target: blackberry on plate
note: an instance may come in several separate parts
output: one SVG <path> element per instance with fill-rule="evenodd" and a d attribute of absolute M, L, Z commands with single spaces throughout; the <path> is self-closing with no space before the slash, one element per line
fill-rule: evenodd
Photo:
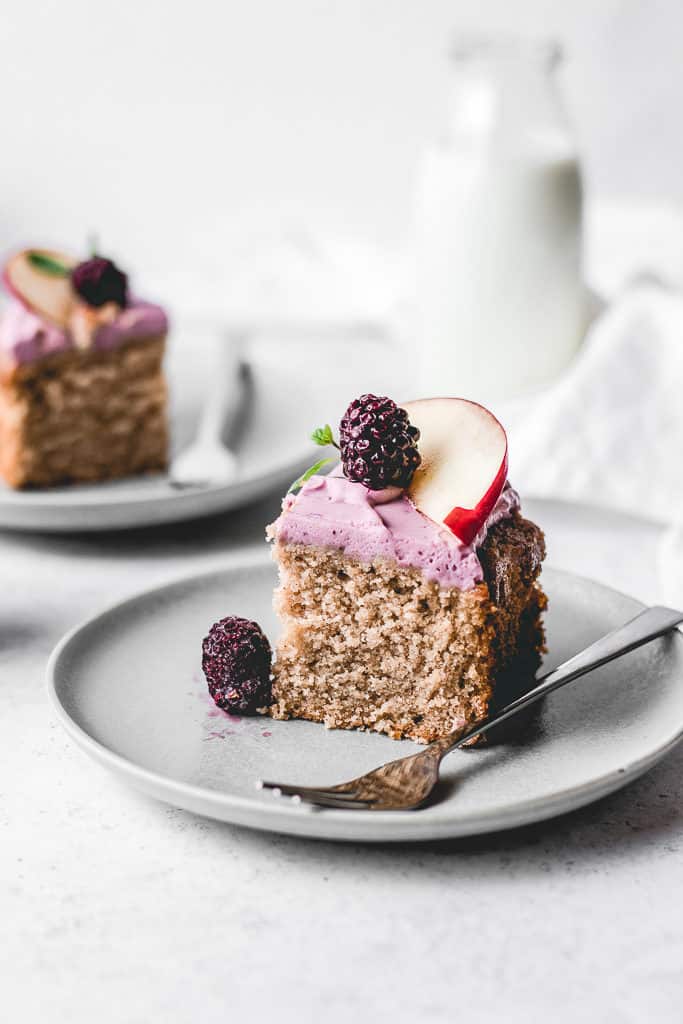
<path fill-rule="evenodd" d="M 77 265 L 71 272 L 71 282 L 75 291 L 89 306 L 98 308 L 109 302 L 113 302 L 123 308 L 127 303 L 127 275 L 120 270 L 111 260 L 96 256 Z"/>
<path fill-rule="evenodd" d="M 393 486 L 407 488 L 415 471 L 422 461 L 417 445 L 420 435 L 419 430 L 410 423 L 407 413 L 389 398 L 366 394 L 351 402 L 340 423 L 340 446 L 343 471 L 348 479 L 361 483 L 369 489 L 378 490 Z"/>
<path fill-rule="evenodd" d="M 202 644 L 202 666 L 211 696 L 218 707 L 233 714 L 254 714 L 257 709 L 269 705 L 272 699 L 271 676 L 272 651 L 268 640 L 256 622 L 235 616 L 229 616 L 214 624 Z"/>

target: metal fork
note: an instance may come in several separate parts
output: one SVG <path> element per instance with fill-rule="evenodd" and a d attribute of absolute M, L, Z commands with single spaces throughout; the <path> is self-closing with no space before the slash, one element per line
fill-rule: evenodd
<path fill-rule="evenodd" d="M 169 468 L 169 483 L 174 489 L 199 488 L 215 485 L 228 485 L 238 476 L 238 461 L 234 448 L 236 439 L 234 435 L 240 430 L 249 405 L 253 400 L 249 365 L 244 358 L 244 336 L 234 332 L 228 332 L 218 339 L 215 348 L 215 359 L 195 438 L 186 448 L 174 457 Z"/>
<path fill-rule="evenodd" d="M 411 810 L 424 804 L 437 783 L 441 761 L 448 753 L 488 731 L 568 683 L 636 648 L 670 631 L 683 621 L 683 612 L 661 607 L 648 608 L 619 628 L 606 635 L 540 679 L 533 689 L 507 705 L 497 713 L 472 725 L 465 726 L 432 743 L 419 753 L 390 762 L 349 782 L 325 787 L 305 787 L 265 781 L 259 782 L 259 786 L 316 806 L 348 810 Z"/>

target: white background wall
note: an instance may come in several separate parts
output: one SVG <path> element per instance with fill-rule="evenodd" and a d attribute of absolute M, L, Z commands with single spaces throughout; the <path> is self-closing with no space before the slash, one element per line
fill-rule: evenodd
<path fill-rule="evenodd" d="M 218 267 L 245 237 L 297 224 L 391 243 L 407 235 L 414 161 L 424 141 L 435 134 L 443 120 L 448 77 L 447 40 L 453 27 L 502 28 L 560 36 L 572 56 L 565 73 L 568 99 L 583 143 L 589 188 L 604 193 L 638 193 L 683 200 L 683 146 L 681 132 L 683 3 L 674 0 L 574 0 L 571 4 L 538 0 L 347 0 L 332 2 L 301 0 L 138 0 L 96 4 L 89 0 L 43 0 L 34 4 L 4 0 L 0 17 L 0 91 L 3 113 L 0 170 L 0 247 L 45 241 L 80 248 L 88 229 L 97 228 L 106 249 L 124 256 L 126 264 L 159 272 L 189 264 L 198 269 Z"/>

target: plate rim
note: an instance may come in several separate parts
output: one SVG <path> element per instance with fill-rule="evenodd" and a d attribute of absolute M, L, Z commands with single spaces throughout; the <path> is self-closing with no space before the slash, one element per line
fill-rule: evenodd
<path fill-rule="evenodd" d="M 298 454 L 289 456 L 287 462 L 283 461 L 256 475 L 243 478 L 238 477 L 230 483 L 213 484 L 202 487 L 175 489 L 168 494 L 143 497 L 122 495 L 113 488 L 105 501 L 101 496 L 101 491 L 113 485 L 126 484 L 134 485 L 141 482 L 164 482 L 168 477 L 168 473 L 163 471 L 102 481 L 84 486 L 97 489 L 89 493 L 93 500 L 71 500 L 77 498 L 83 485 L 77 483 L 56 488 L 14 490 L 4 485 L 10 496 L 18 500 L 4 503 L 0 489 L 0 518 L 5 508 L 23 509 L 29 505 L 35 510 L 46 511 L 93 511 L 159 502 L 160 498 L 166 503 L 186 503 L 201 495 L 222 496 L 236 486 L 259 485 L 266 478 L 270 479 L 294 468 L 312 454 L 309 446 L 305 449 L 303 443 Z"/>
<path fill-rule="evenodd" d="M 427 822 L 408 812 L 370 812 L 317 809 L 274 800 L 272 804 L 258 803 L 248 797 L 231 794 L 180 781 L 140 765 L 117 753 L 95 738 L 72 718 L 59 697 L 57 676 L 60 662 L 69 647 L 82 632 L 130 605 L 229 572 L 253 568 L 265 568 L 271 560 L 269 549 L 251 546 L 211 569 L 177 576 L 162 583 L 136 591 L 88 616 L 69 630 L 58 642 L 50 654 L 45 671 L 45 682 L 49 700 L 59 722 L 76 745 L 96 762 L 137 790 L 148 794 L 158 801 L 216 820 L 268 832 L 316 839 L 357 842 L 427 842 L 435 840 L 489 834 L 553 818 L 591 803 L 627 785 L 661 760 L 683 740 L 683 719 L 674 735 L 664 744 L 614 770 L 609 770 L 591 781 L 570 787 L 548 797 L 532 797 L 512 806 L 500 805 L 459 822 L 446 815 L 435 814 Z M 643 602 L 593 578 L 548 566 L 544 573 L 601 589 L 630 602 L 636 614 L 646 606 Z M 681 630 L 675 630 L 675 642 L 683 645 Z M 228 811 L 227 815 L 211 811 Z"/>
<path fill-rule="evenodd" d="M 144 495 L 103 500 L 99 495 L 90 502 L 70 503 L 67 495 L 56 495 L 48 491 L 39 493 L 46 498 L 42 503 L 18 500 L 3 503 L 0 493 L 0 529 L 13 532 L 46 534 L 99 533 L 150 528 L 204 518 L 246 506 L 272 493 L 277 493 L 299 475 L 310 462 L 312 453 L 302 447 L 298 455 L 291 454 L 286 461 L 255 476 L 236 480 L 229 484 L 173 491 L 166 495 Z M 149 476 L 150 480 L 164 480 L 164 474 Z M 55 516 L 51 522 L 43 521 L 50 516 Z M 101 522 L 90 517 L 102 516 Z M 30 495 L 38 492 L 16 492 Z M 139 478 L 128 478 L 133 483 Z"/>

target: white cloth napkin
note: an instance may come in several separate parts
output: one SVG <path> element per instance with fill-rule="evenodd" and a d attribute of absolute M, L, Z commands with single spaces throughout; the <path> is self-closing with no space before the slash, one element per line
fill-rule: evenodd
<path fill-rule="evenodd" d="M 667 529 L 660 541 L 657 560 L 657 565 L 660 593 L 659 598 L 662 603 L 670 607 L 683 609 L 683 526 L 674 526 Z"/>
<path fill-rule="evenodd" d="M 627 290 L 595 321 L 576 360 L 555 386 L 529 404 L 527 414 L 510 430 L 511 475 L 520 491 L 540 497 L 554 497 L 606 506 L 666 523 L 683 522 L 683 296 L 653 283 L 639 283 Z"/>

